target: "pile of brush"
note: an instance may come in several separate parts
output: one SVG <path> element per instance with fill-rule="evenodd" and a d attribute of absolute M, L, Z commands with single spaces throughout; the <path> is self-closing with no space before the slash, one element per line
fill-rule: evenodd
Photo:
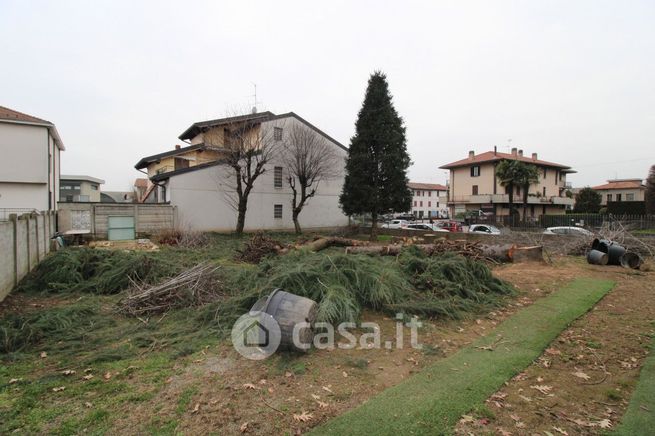
<path fill-rule="evenodd" d="M 174 308 L 200 306 L 220 299 L 222 286 L 217 271 L 219 267 L 206 262 L 197 265 L 155 285 L 139 284 L 133 281 L 133 286 L 128 291 L 126 296 L 118 302 L 119 312 L 133 316 L 147 316 L 166 312 Z"/>
<path fill-rule="evenodd" d="M 282 243 L 267 236 L 262 232 L 258 232 L 252 237 L 250 241 L 246 242 L 245 246 L 242 250 L 238 250 L 235 256 L 235 259 L 244 262 L 256 264 L 260 262 L 264 258 L 272 254 L 278 254 L 284 247 Z"/>

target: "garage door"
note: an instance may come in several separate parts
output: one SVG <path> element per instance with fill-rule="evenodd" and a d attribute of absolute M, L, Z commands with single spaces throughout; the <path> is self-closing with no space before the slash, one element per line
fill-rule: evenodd
<path fill-rule="evenodd" d="M 131 240 L 135 239 L 135 232 L 134 217 L 130 216 L 108 216 L 108 240 Z"/>

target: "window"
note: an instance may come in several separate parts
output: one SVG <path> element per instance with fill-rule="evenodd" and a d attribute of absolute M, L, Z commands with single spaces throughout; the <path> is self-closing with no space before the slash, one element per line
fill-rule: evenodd
<path fill-rule="evenodd" d="M 98 189 L 98 185 L 92 184 L 91 187 L 91 189 L 97 191 Z"/>
<path fill-rule="evenodd" d="M 611 194 L 607 194 L 607 202 L 611 202 L 612 200 L 612 194 L 610 193 Z"/>
<path fill-rule="evenodd" d="M 428 201 L 428 207 L 431 207 L 431 201 Z"/>
<path fill-rule="evenodd" d="M 547 168 L 544 168 L 543 171 L 543 178 L 546 179 L 547 177 Z"/>
<path fill-rule="evenodd" d="M 476 177 L 480 176 L 480 166 L 472 166 L 471 169 L 471 177 Z"/>
<path fill-rule="evenodd" d="M 478 195 L 478 185 L 473 185 L 472 188 L 472 195 Z"/>
<path fill-rule="evenodd" d="M 420 207 L 423 207 L 423 201 L 420 201 Z"/>
<path fill-rule="evenodd" d="M 283 215 L 283 205 L 281 204 L 275 204 L 274 207 L 274 219 L 282 219 Z"/>
<path fill-rule="evenodd" d="M 280 127 L 274 127 L 274 140 L 279 141 L 283 140 L 282 139 L 283 133 L 283 129 Z"/>
<path fill-rule="evenodd" d="M 282 188 L 282 177 L 283 168 L 279 166 L 275 166 L 277 167 L 274 167 L 274 187 L 277 188 Z"/>
<path fill-rule="evenodd" d="M 544 185 L 543 190 L 543 197 L 546 197 L 546 188 Z"/>
<path fill-rule="evenodd" d="M 616 201 L 619 202 L 622 200 L 622 194 L 618 193 L 617 195 L 616 193 Z"/>
<path fill-rule="evenodd" d="M 428 197 L 431 197 L 431 191 L 428 191 Z"/>
<path fill-rule="evenodd" d="M 414 200 L 414 207 L 417 207 L 417 202 L 418 201 Z"/>
<path fill-rule="evenodd" d="M 630 194 L 626 194 L 626 201 L 634 201 L 634 194 L 632 193 L 628 193 Z"/>

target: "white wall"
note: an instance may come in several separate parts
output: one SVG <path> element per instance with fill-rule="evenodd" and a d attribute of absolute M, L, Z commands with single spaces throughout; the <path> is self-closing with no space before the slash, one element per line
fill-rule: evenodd
<path fill-rule="evenodd" d="M 167 188 L 167 198 L 178 210 L 178 223 L 183 228 L 210 231 L 233 231 L 236 226 L 236 211 L 231 205 L 231 198 L 234 198 L 233 184 L 234 176 L 231 169 L 223 164 L 172 176 L 169 180 Z M 266 172 L 257 179 L 253 191 L 249 196 L 245 227 L 247 231 L 266 229 L 294 229 L 291 213 L 291 204 L 292 192 L 286 180 L 288 173 L 283 168 L 283 188 L 274 188 L 274 166 L 285 166 L 278 161 L 267 165 Z M 299 217 L 300 225 L 305 229 L 348 225 L 348 219 L 340 209 L 338 199 L 342 188 L 346 151 L 334 144 L 336 153 L 344 158 L 340 162 L 340 175 L 333 180 L 320 182 L 316 196 L 309 200 Z M 293 118 L 287 118 L 282 120 L 273 121 L 271 125 L 282 126 L 286 130 L 300 122 Z M 283 204 L 283 219 L 274 219 L 274 204 Z"/>
<path fill-rule="evenodd" d="M 42 210 L 48 210 L 48 191 L 47 184 L 43 183 L 12 183 L 0 182 L 0 208 L 16 208 Z"/>

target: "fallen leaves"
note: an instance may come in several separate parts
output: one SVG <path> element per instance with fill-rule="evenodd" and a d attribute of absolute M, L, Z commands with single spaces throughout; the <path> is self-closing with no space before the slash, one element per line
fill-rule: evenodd
<path fill-rule="evenodd" d="M 62 371 L 62 374 L 67 376 L 75 374 L 77 372 L 74 370 L 69 369 L 67 370 Z"/>
<path fill-rule="evenodd" d="M 546 395 L 550 394 L 551 389 L 552 391 L 552 386 L 544 385 L 533 385 L 529 388 L 535 389 L 542 393 L 542 394 Z"/>
<path fill-rule="evenodd" d="M 298 422 L 307 422 L 313 419 L 313 415 L 305 411 L 302 411 L 301 414 L 295 414 L 293 415 L 293 419 Z"/>
<path fill-rule="evenodd" d="M 610 420 L 608 419 L 604 419 L 600 421 L 599 421 L 593 424 L 599 427 L 604 429 L 608 429 L 612 427 L 612 424 Z"/>
<path fill-rule="evenodd" d="M 257 388 L 254 384 L 250 383 L 246 383 L 242 385 L 243 387 L 243 388 L 247 389 L 256 390 Z"/>
<path fill-rule="evenodd" d="M 591 377 L 585 373 L 581 371 L 577 371 L 572 373 L 573 376 L 580 378 L 584 380 L 589 380 Z"/>
<path fill-rule="evenodd" d="M 55 387 L 51 390 L 54 392 L 58 392 L 63 391 L 66 389 L 65 386 L 61 386 L 59 387 Z"/>
<path fill-rule="evenodd" d="M 200 405 L 199 403 L 196 403 L 194 407 L 191 411 L 192 415 L 194 413 L 197 413 L 199 411 Z"/>
<path fill-rule="evenodd" d="M 242 433 L 246 433 L 248 431 L 248 427 L 249 423 L 248 422 L 244 422 L 240 427 L 241 434 Z"/>
<path fill-rule="evenodd" d="M 95 377 L 91 374 L 88 374 L 82 377 L 85 380 L 90 380 Z"/>

